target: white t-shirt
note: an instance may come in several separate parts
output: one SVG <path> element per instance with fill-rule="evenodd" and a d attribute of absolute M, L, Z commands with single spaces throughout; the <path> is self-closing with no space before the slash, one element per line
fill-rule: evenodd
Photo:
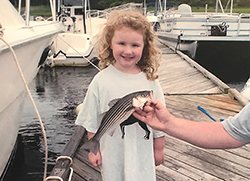
<path fill-rule="evenodd" d="M 102 178 L 105 181 L 156 181 L 153 148 L 153 138 L 164 136 L 164 133 L 160 131 L 156 131 L 148 127 L 151 133 L 149 140 L 144 139 L 145 131 L 140 127 L 138 123 L 133 124 L 125 127 L 125 136 L 122 140 L 122 133 L 119 126 L 117 127 L 113 135 L 105 134 L 100 141 L 100 149 L 102 157 L 102 164 L 101 168 Z M 108 103 L 114 99 L 121 98 L 126 95 L 133 92 L 143 90 L 153 90 L 153 97 L 161 100 L 165 104 L 163 91 L 158 80 L 152 81 L 148 80 L 143 72 L 135 75 L 127 74 L 121 72 L 111 65 L 100 72 L 95 76 L 90 85 L 83 103 L 82 109 L 81 109 L 76 121 L 76 125 L 82 125 L 89 132 L 95 133 L 100 125 L 101 119 L 101 115 L 109 109 Z"/>

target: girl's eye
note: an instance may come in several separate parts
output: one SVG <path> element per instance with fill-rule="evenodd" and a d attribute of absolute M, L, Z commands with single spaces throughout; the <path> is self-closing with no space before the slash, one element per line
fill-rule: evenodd
<path fill-rule="evenodd" d="M 123 42 L 118 43 L 121 45 L 125 45 L 125 43 Z"/>
<path fill-rule="evenodd" d="M 139 45 L 138 44 L 134 44 L 131 46 L 135 47 L 139 47 Z"/>

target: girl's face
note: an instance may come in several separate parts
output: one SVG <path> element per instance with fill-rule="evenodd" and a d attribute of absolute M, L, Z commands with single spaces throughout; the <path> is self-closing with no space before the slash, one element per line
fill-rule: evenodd
<path fill-rule="evenodd" d="M 137 74 L 138 72 L 138 68 L 135 64 L 141 59 L 142 53 L 144 46 L 143 35 L 140 33 L 130 28 L 126 27 L 122 27 L 122 28 L 115 30 L 114 35 L 111 41 L 111 48 L 113 51 L 113 55 L 116 61 L 115 60 L 114 67 L 115 67 L 119 70 L 125 73 L 133 74 Z"/>

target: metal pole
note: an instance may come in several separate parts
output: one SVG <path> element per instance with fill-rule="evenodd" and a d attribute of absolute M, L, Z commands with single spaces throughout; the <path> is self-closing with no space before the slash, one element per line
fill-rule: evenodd
<path fill-rule="evenodd" d="M 233 12 L 233 0 L 231 0 L 231 5 L 230 14 L 234 13 Z"/>
<path fill-rule="evenodd" d="M 216 14 L 218 11 L 218 0 L 216 0 L 216 5 L 215 10 Z"/>
<path fill-rule="evenodd" d="M 19 0 L 18 11 L 20 15 L 21 13 L 21 0 Z"/>
<path fill-rule="evenodd" d="M 30 0 L 26 0 L 26 9 L 25 7 L 26 13 L 26 21 L 25 26 L 29 26 L 30 10 Z"/>

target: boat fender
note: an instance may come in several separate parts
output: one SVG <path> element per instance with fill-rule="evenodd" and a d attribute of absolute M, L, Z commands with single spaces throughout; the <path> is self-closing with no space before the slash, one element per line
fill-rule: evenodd
<path fill-rule="evenodd" d="M 76 114 L 78 115 L 83 105 L 82 103 L 80 104 L 76 107 Z"/>
<path fill-rule="evenodd" d="M 38 66 L 38 67 L 44 63 L 47 57 L 50 50 L 51 45 L 50 47 L 50 45 L 46 47 L 43 52 L 40 58 L 40 60 Z"/>
<path fill-rule="evenodd" d="M 179 46 L 180 49 L 181 37 L 182 35 L 183 37 L 183 33 L 180 33 L 178 36 L 177 43 L 175 49 L 175 53 L 177 50 Z"/>

